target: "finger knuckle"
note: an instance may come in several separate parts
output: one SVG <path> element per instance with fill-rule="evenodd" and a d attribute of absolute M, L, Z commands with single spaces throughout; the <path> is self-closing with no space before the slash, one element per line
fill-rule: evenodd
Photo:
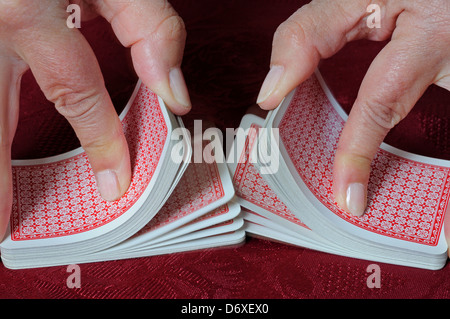
<path fill-rule="evenodd" d="M 305 5 L 296 12 L 279 26 L 275 32 L 274 41 L 274 47 L 282 43 L 292 48 L 308 48 L 308 52 L 315 57 L 328 57 L 337 51 L 338 47 L 342 46 L 342 41 L 333 38 L 331 39 L 327 38 L 329 33 L 326 24 L 322 23 L 319 19 L 312 14 L 311 6 Z"/>
<path fill-rule="evenodd" d="M 182 18 L 176 14 L 169 16 L 162 21 L 157 28 L 156 32 L 156 36 L 160 39 L 171 41 L 183 41 L 186 37 L 186 30 L 184 22 Z"/>
<path fill-rule="evenodd" d="M 374 124 L 385 131 L 391 129 L 397 125 L 401 121 L 404 116 L 396 110 L 398 109 L 395 105 L 391 103 L 387 103 L 374 99 L 369 99 L 360 104 L 362 108 L 362 113 L 368 123 Z"/>
<path fill-rule="evenodd" d="M 117 149 L 115 144 L 112 141 L 121 137 L 120 132 L 111 131 L 109 135 L 107 136 L 92 134 L 88 136 L 84 136 L 81 140 L 81 142 L 83 149 L 90 153 L 94 152 L 105 155 L 112 154 Z"/>
<path fill-rule="evenodd" d="M 274 43 L 279 42 L 280 40 L 284 41 L 288 41 L 291 46 L 299 46 L 305 41 L 306 35 L 305 27 L 294 19 L 288 19 L 279 26 L 276 31 L 274 37 Z"/>
<path fill-rule="evenodd" d="M 95 110 L 99 106 L 101 99 L 100 94 L 94 90 L 90 90 L 78 91 L 65 87 L 56 88 L 52 89 L 49 100 L 54 101 L 55 106 L 59 113 L 69 120 L 77 119 L 78 120 L 89 117 Z"/>
<path fill-rule="evenodd" d="M 405 19 L 410 21 L 410 23 L 414 23 L 415 27 L 429 37 L 431 37 L 433 42 L 448 39 L 449 30 L 448 26 L 450 21 L 450 2 L 447 0 L 421 0 L 419 1 L 411 2 L 408 8 L 408 13 Z"/>

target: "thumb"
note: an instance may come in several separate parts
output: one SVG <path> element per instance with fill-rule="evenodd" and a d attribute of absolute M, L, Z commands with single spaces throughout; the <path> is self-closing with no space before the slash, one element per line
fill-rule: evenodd
<path fill-rule="evenodd" d="M 189 112 L 192 107 L 188 91 L 181 68 L 186 36 L 186 32 L 184 22 L 167 0 L 155 0 L 113 1 L 109 0 L 101 1 L 94 1 L 97 12 L 110 22 L 117 37 L 124 46 L 130 47 L 134 66 L 139 78 L 153 91 L 164 100 L 173 113 L 177 115 L 183 115 Z"/>

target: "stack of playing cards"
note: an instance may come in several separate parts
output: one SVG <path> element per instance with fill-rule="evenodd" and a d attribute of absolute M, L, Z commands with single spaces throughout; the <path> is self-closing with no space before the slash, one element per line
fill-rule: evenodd
<path fill-rule="evenodd" d="M 228 160 L 239 204 L 243 206 L 246 233 L 325 252 L 367 260 L 431 269 L 438 269 L 444 266 L 447 259 L 447 246 L 443 229 L 443 222 L 450 195 L 450 162 L 411 154 L 383 144 L 374 158 L 368 190 L 368 207 L 363 217 L 355 217 L 339 208 L 334 199 L 332 188 L 332 174 L 334 155 L 339 137 L 347 116 L 330 93 L 319 73 L 317 73 L 288 95 L 277 109 L 269 113 L 266 119 L 247 114 L 242 120 L 241 129 L 246 131 L 245 143 L 233 145 L 228 156 L 235 158 Z"/>
<path fill-rule="evenodd" d="M 243 220 L 240 214 L 240 206 L 230 201 L 235 194 L 227 165 L 214 160 L 214 154 L 199 163 L 191 163 L 192 151 L 191 139 L 180 118 L 176 117 L 167 110 L 164 102 L 139 82 L 132 97 L 120 117 L 129 146 L 133 170 L 131 185 L 124 197 L 115 202 L 106 202 L 100 196 L 96 188 L 95 179 L 86 155 L 82 149 L 46 159 L 13 161 L 13 205 L 8 234 L 1 244 L 1 255 L 4 265 L 9 268 L 26 268 L 73 264 L 162 254 L 235 244 L 244 241 Z"/>

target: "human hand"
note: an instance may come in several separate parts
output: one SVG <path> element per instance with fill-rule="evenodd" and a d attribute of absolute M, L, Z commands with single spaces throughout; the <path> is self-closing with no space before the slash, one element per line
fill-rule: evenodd
<path fill-rule="evenodd" d="M 429 85 L 435 84 L 450 91 L 450 4 L 448 0 L 384 0 L 376 1 L 380 8 L 381 28 L 369 28 L 367 24 L 368 5 L 374 1 L 360 0 L 330 1 L 323 0 L 315 0 L 301 8 L 279 27 L 274 35 L 271 68 L 262 86 L 257 103 L 265 110 L 274 109 L 290 91 L 312 75 L 321 59 L 330 57 L 340 50 L 347 42 L 363 38 L 378 41 L 391 39 L 374 60 L 365 76 L 340 138 L 335 156 L 333 175 L 334 198 L 341 208 L 357 216 L 363 215 L 367 204 L 367 188 L 370 172 L 370 166 L 376 152 L 388 132 L 408 114 Z"/>
<path fill-rule="evenodd" d="M 68 121 L 74 129 L 88 157 L 96 178 L 99 191 L 105 200 L 112 201 L 121 197 L 128 189 L 131 179 L 131 167 L 128 147 L 120 121 L 104 85 L 104 80 L 94 54 L 86 40 L 76 28 L 68 28 L 67 23 L 69 2 L 61 0 L 30 1 L 26 0 L 0 0 L 0 225 L 0 238 L 5 232 L 12 206 L 11 147 L 18 121 L 20 82 L 22 76 L 29 68 L 46 97 Z M 188 112 L 191 106 L 186 86 L 180 69 L 186 36 L 183 21 L 166 0 L 140 0 L 130 1 L 108 0 L 71 1 L 81 6 L 83 15 L 100 15 L 109 21 L 119 41 L 126 47 L 130 47 L 136 73 L 149 88 L 161 97 L 175 114 L 182 115 Z"/>

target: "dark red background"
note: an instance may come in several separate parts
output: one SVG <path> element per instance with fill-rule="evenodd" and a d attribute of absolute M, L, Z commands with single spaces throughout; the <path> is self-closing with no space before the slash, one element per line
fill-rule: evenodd
<path fill-rule="evenodd" d="M 0 297 L 7 298 L 447 298 L 450 294 L 450 269 L 448 265 L 438 272 L 378 263 L 381 269 L 381 289 L 368 289 L 366 267 L 373 262 L 341 257 L 263 240 L 249 238 L 245 244 L 238 247 L 207 250 L 169 255 L 81 265 L 81 289 L 68 289 L 66 283 L 68 275 L 64 266 L 29 270 L 9 270 L 0 265 Z M 275 28 L 301 6 L 304 1 L 273 1 L 251 0 L 242 1 L 174 0 L 173 5 L 185 21 L 188 33 L 183 68 L 193 104 L 193 111 L 184 120 L 202 118 L 215 122 L 219 128 L 237 127 L 243 114 L 254 103 L 269 66 L 272 38 Z M 13 148 L 13 158 L 34 158 L 57 154 L 77 147 L 78 143 L 71 129 L 46 100 L 29 72 L 23 79 L 20 120 Z M 390 144 L 419 154 L 450 159 L 449 127 L 450 123 L 449 92 L 434 86 L 429 89 L 409 116 L 390 133 L 386 140 Z M 104 74 L 107 87 L 118 109 L 125 105 L 134 86 L 135 76 L 128 58 L 128 51 L 122 48 L 103 19 L 99 18 L 82 24 L 81 31 L 88 39 L 96 53 Z M 340 53 L 321 63 L 321 71 L 338 100 L 347 111 L 351 108 L 361 81 L 370 63 L 385 43 L 359 41 L 347 45 Z"/>

